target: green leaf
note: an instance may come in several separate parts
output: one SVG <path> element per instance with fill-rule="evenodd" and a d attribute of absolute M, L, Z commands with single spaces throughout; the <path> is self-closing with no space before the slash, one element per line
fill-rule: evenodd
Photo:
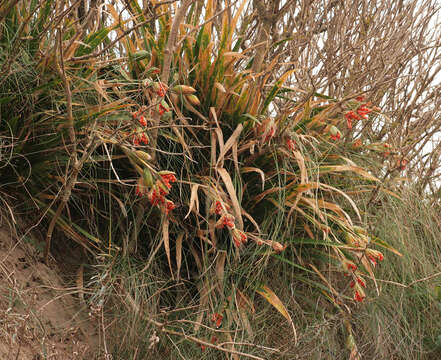
<path fill-rule="evenodd" d="M 81 56 L 86 55 L 91 53 L 106 39 L 109 32 L 110 32 L 110 28 L 103 28 L 94 33 L 90 34 L 84 41 L 85 45 L 81 45 L 77 50 L 75 54 L 75 56 Z"/>
<path fill-rule="evenodd" d="M 399 256 L 403 256 L 402 254 L 386 242 L 376 237 L 372 237 L 371 241 L 375 244 L 387 249 L 388 250 Z"/>
<path fill-rule="evenodd" d="M 273 254 L 272 256 L 277 259 L 299 269 L 303 271 L 308 272 L 312 274 L 316 274 L 311 270 L 306 268 L 287 259 L 279 255 L 277 255 Z"/>

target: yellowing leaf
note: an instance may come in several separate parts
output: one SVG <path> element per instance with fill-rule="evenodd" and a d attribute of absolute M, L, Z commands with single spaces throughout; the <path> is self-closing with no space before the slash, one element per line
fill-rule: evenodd
<path fill-rule="evenodd" d="M 238 52 L 225 52 L 223 55 L 226 57 L 242 58 L 246 58 L 248 57 L 243 54 Z"/>
<path fill-rule="evenodd" d="M 297 335 L 295 327 L 290 315 L 284 305 L 278 297 L 268 286 L 264 285 L 263 286 L 259 288 L 256 292 L 266 299 L 269 303 L 277 309 L 288 321 L 292 327 L 294 335 L 294 340 L 296 344 L 297 342 Z"/>
<path fill-rule="evenodd" d="M 345 165 L 331 165 L 329 166 L 324 166 L 319 169 L 321 174 L 331 172 L 340 172 L 351 171 L 367 179 L 378 182 L 381 181 L 362 168 L 357 166 Z"/>
<path fill-rule="evenodd" d="M 295 202 L 295 204 L 299 201 L 300 197 L 299 195 L 303 193 L 312 189 L 316 189 L 319 188 L 319 184 L 315 182 L 302 184 L 296 184 L 292 182 L 285 187 L 290 190 L 286 198 L 286 200 L 290 200 L 294 198 L 297 198 Z"/>
<path fill-rule="evenodd" d="M 403 256 L 400 252 L 386 242 L 378 238 L 374 237 L 372 237 L 372 243 L 373 243 L 385 248 L 395 254 L 399 256 Z"/>

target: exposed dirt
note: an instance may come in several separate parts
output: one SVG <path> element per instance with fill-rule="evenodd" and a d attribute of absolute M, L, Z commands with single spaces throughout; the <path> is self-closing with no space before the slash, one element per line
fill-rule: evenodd
<path fill-rule="evenodd" d="M 74 287 L 66 288 L 59 274 L 59 269 L 54 265 L 51 269 L 44 264 L 34 246 L 16 240 L 11 232 L 0 228 L 0 360 L 32 360 L 45 359 L 49 360 L 90 359 L 96 359 L 96 350 L 99 343 L 94 321 L 89 318 L 87 307 L 83 305 L 78 296 L 78 289 Z"/>

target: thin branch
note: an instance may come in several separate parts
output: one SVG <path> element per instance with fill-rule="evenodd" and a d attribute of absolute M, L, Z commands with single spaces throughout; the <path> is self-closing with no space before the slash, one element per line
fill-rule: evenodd
<path fill-rule="evenodd" d="M 164 50 L 164 57 L 162 71 L 160 78 L 161 82 L 168 84 L 168 80 L 170 73 L 170 69 L 177 38 L 179 28 L 189 7 L 194 0 L 183 0 L 183 3 L 175 15 L 171 28 L 167 44 Z M 156 112 L 154 112 L 153 117 L 153 127 L 155 127 L 151 134 L 151 147 L 154 149 L 156 148 L 158 132 L 158 128 L 160 121 L 160 115 Z M 154 150 L 152 154 L 152 162 L 156 161 L 156 153 Z M 156 94 L 152 100 L 152 103 L 156 103 L 158 97 Z"/>
<path fill-rule="evenodd" d="M 171 63 L 176 42 L 179 28 L 189 7 L 194 0 L 183 0 L 183 4 L 181 6 L 178 10 L 173 20 L 167 44 L 164 50 L 164 58 L 162 72 L 160 77 L 161 81 L 167 84 L 170 72 Z"/>
<path fill-rule="evenodd" d="M 181 336 L 185 338 L 187 340 L 189 340 L 198 344 L 218 350 L 223 352 L 241 356 L 252 359 L 261 360 L 265 360 L 265 359 L 257 356 L 245 353 L 238 351 L 225 348 L 222 347 L 199 339 L 195 337 L 188 335 L 187 335 L 183 332 L 178 332 L 170 329 L 164 328 L 163 327 L 162 332 L 172 335 Z"/>

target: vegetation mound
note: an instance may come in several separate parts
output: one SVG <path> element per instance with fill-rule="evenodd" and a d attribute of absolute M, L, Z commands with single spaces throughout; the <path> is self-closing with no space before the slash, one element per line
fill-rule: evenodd
<path fill-rule="evenodd" d="M 436 1 L 408 2 L 383 0 L 375 1 L 199 1 L 9 0 L 0 4 L 0 198 L 3 218 L 24 238 L 31 233 L 37 238 L 45 264 L 69 262 L 72 253 L 81 254 L 73 271 L 78 299 L 90 308 L 103 335 L 96 355 L 125 359 L 172 358 L 216 358 L 223 353 L 232 358 L 438 358 L 441 349 L 440 306 L 439 178 L 440 148 L 440 41 Z M 17 215 L 34 223 L 27 230 L 17 222 Z"/>

